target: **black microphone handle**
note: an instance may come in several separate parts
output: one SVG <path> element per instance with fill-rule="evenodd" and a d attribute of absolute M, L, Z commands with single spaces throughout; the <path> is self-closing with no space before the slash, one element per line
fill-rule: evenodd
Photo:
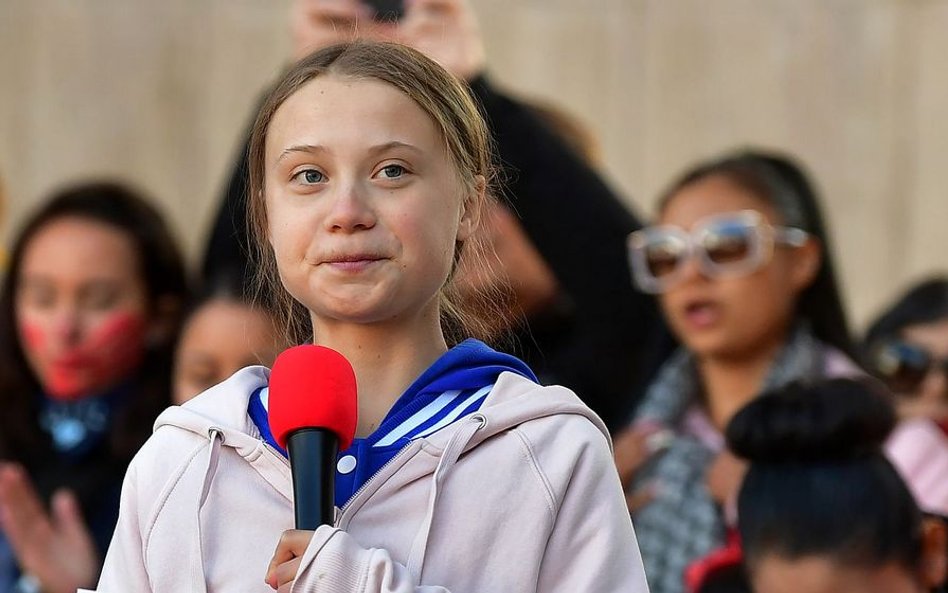
<path fill-rule="evenodd" d="M 293 482 L 295 521 L 296 529 L 305 530 L 314 530 L 321 524 L 334 524 L 334 483 L 336 459 L 338 451 L 338 437 L 331 431 L 322 428 L 308 427 L 290 433 L 287 443 Z"/>

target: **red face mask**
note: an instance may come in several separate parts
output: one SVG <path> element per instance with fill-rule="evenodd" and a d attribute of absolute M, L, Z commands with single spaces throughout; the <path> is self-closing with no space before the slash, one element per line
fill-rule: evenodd
<path fill-rule="evenodd" d="M 144 316 L 136 312 L 116 312 L 101 319 L 91 328 L 84 332 L 78 340 L 66 347 L 57 344 L 58 339 L 54 334 L 57 330 L 35 321 L 21 320 L 20 331 L 25 352 L 48 395 L 57 400 L 71 401 L 102 392 L 126 380 L 143 361 L 146 324 Z"/>

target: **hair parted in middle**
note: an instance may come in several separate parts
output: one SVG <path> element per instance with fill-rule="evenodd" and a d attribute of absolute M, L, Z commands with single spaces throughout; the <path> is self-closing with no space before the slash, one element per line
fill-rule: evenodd
<path fill-rule="evenodd" d="M 255 297 L 274 310 L 285 322 L 288 339 L 295 344 L 313 339 L 309 313 L 280 283 L 274 254 L 268 240 L 268 221 L 265 202 L 266 182 L 266 144 L 269 127 L 276 112 L 287 99 L 308 83 L 320 76 L 333 76 L 355 80 L 373 80 L 389 84 L 410 98 L 432 119 L 442 136 L 464 192 L 471 198 L 467 206 L 479 214 L 494 197 L 489 189 L 493 183 L 492 147 L 487 127 L 466 85 L 435 62 L 414 49 L 394 43 L 359 41 L 324 48 L 297 62 L 273 88 L 262 105 L 252 129 L 249 147 L 249 177 L 248 220 L 253 260 L 256 264 Z M 508 314 L 504 307 L 503 291 L 462 299 L 452 279 L 460 257 L 469 258 L 486 273 L 492 273 L 490 251 L 480 233 L 474 233 L 470 239 L 455 247 L 455 265 L 440 293 L 441 323 L 448 344 L 453 345 L 467 336 L 488 340 L 495 338 Z M 480 183 L 486 183 L 487 190 L 480 192 Z"/>
<path fill-rule="evenodd" d="M 719 176 L 773 206 L 782 218 L 781 223 L 804 230 L 817 240 L 821 247 L 820 266 L 815 278 L 799 295 L 796 310 L 797 319 L 807 322 L 816 337 L 850 356 L 855 357 L 855 351 L 839 284 L 832 245 L 816 188 L 800 163 L 789 155 L 758 149 L 745 149 L 698 163 L 678 177 L 662 195 L 659 204 L 660 212 L 682 189 L 711 177 Z"/>

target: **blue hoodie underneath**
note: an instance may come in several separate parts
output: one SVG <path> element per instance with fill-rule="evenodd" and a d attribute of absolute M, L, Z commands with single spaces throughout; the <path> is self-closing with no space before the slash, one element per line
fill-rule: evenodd
<path fill-rule="evenodd" d="M 335 484 L 335 505 L 341 507 L 376 473 L 406 445 L 412 440 L 438 431 L 471 414 L 480 408 L 500 374 L 504 372 L 513 372 L 536 382 L 536 377 L 526 364 L 515 357 L 494 350 L 478 340 L 468 339 L 446 352 L 409 386 L 396 402 L 376 430 L 370 436 L 355 439 L 350 447 L 338 454 Z M 286 451 L 277 444 L 269 428 L 267 406 L 268 397 L 267 388 L 261 388 L 251 395 L 248 413 L 265 441 L 286 457 Z"/>

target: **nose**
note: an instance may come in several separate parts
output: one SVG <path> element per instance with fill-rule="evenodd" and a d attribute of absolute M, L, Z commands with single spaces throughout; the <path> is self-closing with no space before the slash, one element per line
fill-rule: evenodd
<path fill-rule="evenodd" d="M 693 252 L 688 252 L 684 259 L 679 265 L 678 280 L 679 284 L 689 284 L 693 282 L 706 282 L 709 278 L 703 271 L 697 257 Z"/>
<path fill-rule="evenodd" d="M 78 308 L 70 305 L 62 307 L 54 313 L 51 325 L 51 337 L 58 343 L 67 347 L 73 346 L 77 344 L 81 341 L 82 331 L 82 318 Z"/>
<path fill-rule="evenodd" d="M 330 197 L 330 208 L 325 221 L 326 227 L 333 232 L 343 232 L 348 233 L 372 228 L 376 223 L 377 218 L 375 210 L 371 202 L 370 192 L 357 183 L 348 183 L 338 187 L 338 191 Z"/>
<path fill-rule="evenodd" d="M 944 364 L 933 366 L 927 375 L 920 386 L 921 396 L 927 400 L 932 401 L 938 401 L 948 399 L 948 367 Z"/>

